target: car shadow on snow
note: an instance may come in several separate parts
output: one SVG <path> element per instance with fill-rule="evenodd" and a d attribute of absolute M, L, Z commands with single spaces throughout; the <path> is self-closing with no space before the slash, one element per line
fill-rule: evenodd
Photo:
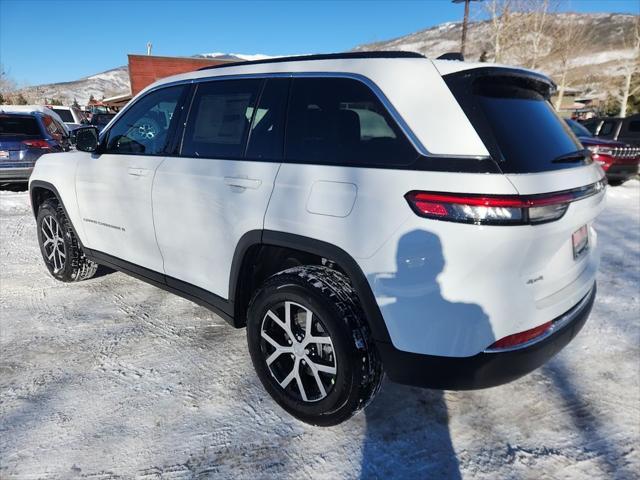
<path fill-rule="evenodd" d="M 427 350 L 442 347 L 437 339 L 451 338 L 454 349 L 472 349 L 476 343 L 491 344 L 495 340 L 493 330 L 482 307 L 473 303 L 452 302 L 444 298 L 438 280 L 445 267 L 445 260 L 440 239 L 433 233 L 423 230 L 413 230 L 403 235 L 398 242 L 396 254 L 396 271 L 373 274 L 369 279 L 382 303 L 383 313 L 392 334 L 406 335 L 406 330 L 420 327 L 413 321 L 418 314 L 429 327 L 425 330 L 433 337 L 414 339 Z M 448 426 L 449 420 L 443 391 L 412 388 L 387 382 L 376 401 L 366 410 L 367 429 L 363 447 L 361 478 L 460 478 L 459 463 L 453 448 Z M 423 331 L 411 334 L 425 335 Z"/>

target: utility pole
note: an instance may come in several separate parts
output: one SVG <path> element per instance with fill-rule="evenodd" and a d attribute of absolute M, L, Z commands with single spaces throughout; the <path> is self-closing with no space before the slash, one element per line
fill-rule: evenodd
<path fill-rule="evenodd" d="M 460 52 L 464 58 L 465 51 L 468 25 L 469 10 L 471 1 L 483 1 L 481 0 L 452 0 L 453 3 L 464 3 L 464 13 L 462 35 Z"/>

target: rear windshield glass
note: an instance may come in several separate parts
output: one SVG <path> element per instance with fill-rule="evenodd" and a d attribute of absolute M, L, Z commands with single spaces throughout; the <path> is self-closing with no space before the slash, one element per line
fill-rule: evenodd
<path fill-rule="evenodd" d="M 17 116 L 10 115 L 6 116 L 0 116 L 0 135 L 4 136 L 13 135 L 36 136 L 41 135 L 41 133 L 37 122 L 35 118 L 30 116 Z"/>
<path fill-rule="evenodd" d="M 68 123 L 73 123 L 75 122 L 72 114 L 70 110 L 62 109 L 58 109 L 54 108 L 53 111 L 59 115 L 63 122 Z"/>
<path fill-rule="evenodd" d="M 504 173 L 529 173 L 563 169 L 583 165 L 586 160 L 573 159 L 561 161 L 558 158 L 577 151 L 583 148 L 569 127 L 557 114 L 545 97 L 545 93 L 541 83 L 508 76 L 483 76 L 474 79 L 471 75 L 446 80 L 492 157 Z"/>

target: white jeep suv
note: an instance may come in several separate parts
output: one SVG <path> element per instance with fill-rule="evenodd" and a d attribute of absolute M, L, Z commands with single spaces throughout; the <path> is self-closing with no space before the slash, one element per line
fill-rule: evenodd
<path fill-rule="evenodd" d="M 379 388 L 384 371 L 392 381 L 438 389 L 475 389 L 506 383 L 537 368 L 567 344 L 583 326 L 594 302 L 597 259 L 593 221 L 604 206 L 604 175 L 548 102 L 554 83 L 536 72 L 492 65 L 430 59 L 406 52 L 371 52 L 283 58 L 209 68 L 161 80 L 140 93 L 99 135 L 91 126 L 77 130 L 77 151 L 41 157 L 30 179 L 30 192 L 43 257 L 52 276 L 65 282 L 91 278 L 98 264 L 115 268 L 212 309 L 235 327 L 247 327 L 248 347 L 255 369 L 266 390 L 284 409 L 303 421 L 317 425 L 337 425 L 368 404 Z"/>

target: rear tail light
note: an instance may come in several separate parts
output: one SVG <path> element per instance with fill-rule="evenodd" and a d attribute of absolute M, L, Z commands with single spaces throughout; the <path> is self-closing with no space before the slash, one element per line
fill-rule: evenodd
<path fill-rule="evenodd" d="M 562 218 L 570 203 L 598 193 L 604 189 L 605 184 L 602 180 L 588 186 L 566 191 L 530 196 L 474 195 L 412 191 L 404 196 L 415 213 L 422 217 L 433 219 L 464 223 L 495 225 L 515 225 L 544 223 Z"/>
<path fill-rule="evenodd" d="M 21 142 L 24 146 L 25 145 L 30 148 L 34 148 L 47 149 L 51 148 L 50 144 L 45 140 L 41 139 L 37 139 L 33 140 L 25 140 Z"/>

